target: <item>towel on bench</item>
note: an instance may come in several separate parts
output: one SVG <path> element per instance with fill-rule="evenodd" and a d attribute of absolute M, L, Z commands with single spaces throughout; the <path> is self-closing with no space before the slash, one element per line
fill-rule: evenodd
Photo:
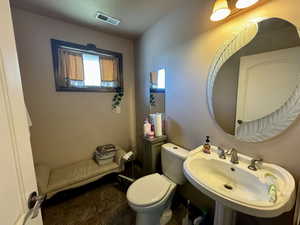
<path fill-rule="evenodd" d="M 107 145 L 98 146 L 96 149 L 96 151 L 94 153 L 93 158 L 98 165 L 104 165 L 110 163 L 111 163 L 115 160 L 114 159 L 117 150 L 115 145 L 111 144 L 107 144 Z"/>
<path fill-rule="evenodd" d="M 91 182 L 95 181 L 108 174 L 114 173 L 118 173 L 124 170 L 124 162 L 122 159 L 126 152 L 120 147 L 116 147 L 117 150 L 114 158 L 114 162 L 99 166 L 93 159 L 89 158 L 56 168 L 52 168 L 42 163 L 38 163 L 35 165 L 36 171 L 37 181 L 40 194 L 46 194 L 48 199 L 58 192 L 81 186 Z"/>

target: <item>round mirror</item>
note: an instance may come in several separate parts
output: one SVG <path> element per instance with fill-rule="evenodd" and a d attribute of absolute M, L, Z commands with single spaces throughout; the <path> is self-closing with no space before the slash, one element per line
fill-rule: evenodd
<path fill-rule="evenodd" d="M 270 18 L 257 23 L 250 24 L 232 40 L 225 43 L 216 56 L 210 70 L 208 82 L 208 99 L 210 111 L 219 126 L 227 133 L 235 136 L 241 140 L 251 142 L 257 142 L 266 140 L 280 134 L 284 130 L 296 119 L 300 111 L 300 92 L 299 88 L 300 80 L 300 43 L 299 30 L 292 24 L 287 21 L 276 18 Z"/>

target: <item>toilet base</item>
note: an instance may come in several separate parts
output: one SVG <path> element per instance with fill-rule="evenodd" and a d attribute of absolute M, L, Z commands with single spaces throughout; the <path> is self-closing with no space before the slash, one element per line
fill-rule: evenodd
<path fill-rule="evenodd" d="M 160 215 L 149 213 L 137 213 L 136 218 L 136 225 L 160 225 Z"/>
<path fill-rule="evenodd" d="M 166 209 L 162 215 L 161 214 L 160 221 L 160 225 L 165 225 L 171 220 L 172 216 L 172 210 L 170 209 Z"/>
<path fill-rule="evenodd" d="M 156 214 L 158 213 L 137 213 L 136 218 L 136 225 L 165 225 L 171 220 L 172 216 L 172 210 L 170 209 L 166 209 L 162 215 Z"/>

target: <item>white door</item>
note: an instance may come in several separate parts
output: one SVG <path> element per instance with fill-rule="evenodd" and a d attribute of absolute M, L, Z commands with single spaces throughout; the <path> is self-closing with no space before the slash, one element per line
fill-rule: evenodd
<path fill-rule="evenodd" d="M 27 199 L 30 193 L 37 190 L 30 140 L 23 95 L 18 62 L 13 29 L 10 9 L 9 0 L 1 0 L 0 3 L 0 147 L 1 151 L 0 160 L 0 225 L 22 225 L 22 220 L 28 211 L 27 203 Z M 26 225 L 42 225 L 42 220 L 39 212 L 39 216 L 34 219 L 29 219 Z"/>
<path fill-rule="evenodd" d="M 288 99 L 294 91 L 300 80 L 300 65 L 299 63 L 300 47 L 294 47 L 292 48 L 284 49 L 263 53 L 241 57 L 240 62 L 240 66 L 238 86 L 236 121 L 236 129 L 239 125 L 238 120 L 247 122 L 256 120 L 268 115 L 280 108 Z"/>

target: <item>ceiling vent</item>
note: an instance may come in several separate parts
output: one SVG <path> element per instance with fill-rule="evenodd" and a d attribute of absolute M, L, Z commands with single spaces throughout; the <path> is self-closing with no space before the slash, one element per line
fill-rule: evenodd
<path fill-rule="evenodd" d="M 120 20 L 117 19 L 107 15 L 101 12 L 97 12 L 96 14 L 96 18 L 105 23 L 106 23 L 116 26 L 120 24 Z"/>

